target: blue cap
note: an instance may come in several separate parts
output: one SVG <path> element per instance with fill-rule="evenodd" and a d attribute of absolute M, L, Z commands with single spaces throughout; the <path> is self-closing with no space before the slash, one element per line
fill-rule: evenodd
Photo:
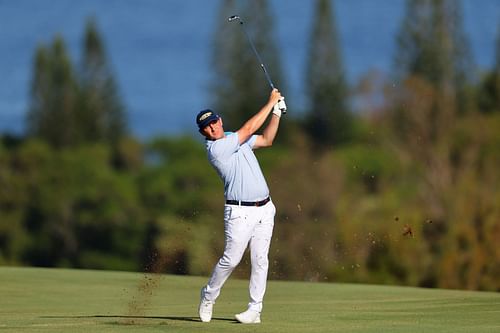
<path fill-rule="evenodd" d="M 217 121 L 220 117 L 210 109 L 206 109 L 199 112 L 196 118 L 196 122 L 199 128 L 199 129 L 203 129 L 205 127 L 213 121 Z"/>

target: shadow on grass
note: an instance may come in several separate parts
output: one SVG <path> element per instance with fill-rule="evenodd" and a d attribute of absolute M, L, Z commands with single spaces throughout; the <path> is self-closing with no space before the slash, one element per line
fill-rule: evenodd
<path fill-rule="evenodd" d="M 170 316 L 143 316 L 121 315 L 82 315 L 78 316 L 43 316 L 39 318 L 62 319 L 71 319 L 94 318 L 115 318 L 123 320 L 122 324 L 134 324 L 134 319 L 139 320 L 151 319 L 162 320 L 184 321 L 189 322 L 201 322 L 199 318 L 197 317 Z M 235 319 L 221 318 L 212 318 L 212 320 L 218 321 L 222 321 L 237 322 Z"/>

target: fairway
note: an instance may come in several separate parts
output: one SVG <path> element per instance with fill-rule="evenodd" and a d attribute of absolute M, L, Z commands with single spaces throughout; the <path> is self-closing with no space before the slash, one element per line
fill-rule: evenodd
<path fill-rule="evenodd" d="M 137 273 L 79 270 L 0 267 L 0 332 L 284 332 L 288 333 L 301 332 L 500 332 L 500 293 L 423 289 L 403 287 L 324 283 L 288 282 L 269 281 L 261 325 L 240 325 L 233 320 L 234 314 L 245 309 L 247 301 L 247 281 L 230 279 L 226 285 L 215 307 L 214 318 L 210 323 L 198 322 L 197 311 L 200 287 L 206 282 L 206 277 L 164 276 L 148 276 Z"/>

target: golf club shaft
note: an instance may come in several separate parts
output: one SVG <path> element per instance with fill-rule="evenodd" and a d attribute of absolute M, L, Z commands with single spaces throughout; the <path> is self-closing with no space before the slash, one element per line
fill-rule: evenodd
<path fill-rule="evenodd" d="M 263 62 L 260 57 L 260 56 L 255 47 L 248 33 L 243 25 L 243 20 L 242 22 L 240 18 L 240 24 L 252 48 L 252 49 L 256 56 L 264 73 L 269 84 L 272 89 L 274 89 L 275 88 L 273 83 L 269 75 Z"/>
<path fill-rule="evenodd" d="M 235 20 L 238 20 L 241 27 L 259 63 L 271 88 L 274 89 L 275 87 L 265 66 L 248 33 L 244 26 L 244 23 L 242 19 L 237 15 L 232 15 L 234 16 L 229 17 L 228 21 L 231 22 Z"/>
<path fill-rule="evenodd" d="M 244 26 L 243 20 L 237 15 L 233 15 L 228 18 L 228 21 L 231 22 L 237 20 L 238 20 L 243 31 L 259 63 L 271 88 L 271 89 L 275 89 L 274 85 L 266 68 L 258 52 L 255 47 L 251 38 Z M 281 111 L 284 115 L 287 111 L 287 109 L 286 104 L 283 99 L 281 99 L 278 104 Z"/>

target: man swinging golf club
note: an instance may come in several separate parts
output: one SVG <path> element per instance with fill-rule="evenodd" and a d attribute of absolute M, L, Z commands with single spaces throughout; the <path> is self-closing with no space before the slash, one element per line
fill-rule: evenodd
<path fill-rule="evenodd" d="M 278 104 L 283 98 L 277 89 L 273 89 L 267 103 L 236 132 L 224 132 L 222 118 L 211 110 L 203 110 L 197 115 L 196 120 L 200 133 L 205 136 L 208 159 L 223 181 L 225 198 L 224 216 L 225 245 L 223 254 L 215 266 L 207 285 L 202 288 L 199 309 L 199 315 L 202 322 L 209 322 L 212 317 L 213 306 L 225 282 L 241 260 L 245 250 L 249 244 L 251 260 L 251 274 L 249 287 L 250 299 L 247 310 L 235 316 L 238 321 L 245 324 L 260 323 L 260 314 L 262 310 L 268 271 L 268 255 L 273 228 L 276 209 L 269 196 L 269 190 L 253 150 L 271 146 L 278 131 L 281 114 Z M 270 113 L 274 114 L 260 136 L 254 134 L 264 123 Z"/>

